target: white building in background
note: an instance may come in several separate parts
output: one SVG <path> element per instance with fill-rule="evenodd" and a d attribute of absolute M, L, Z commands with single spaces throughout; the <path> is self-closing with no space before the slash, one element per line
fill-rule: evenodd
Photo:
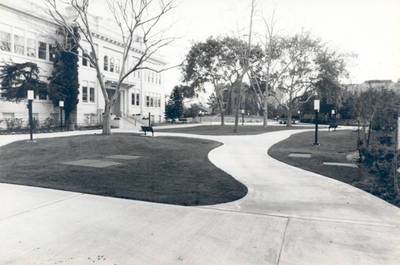
<path fill-rule="evenodd" d="M 57 27 L 46 15 L 42 9 L 31 2 L 25 1 L 14 2 L 9 0 L 0 2 L 0 65 L 10 61 L 16 63 L 31 62 L 36 63 L 40 70 L 40 77 L 44 82 L 50 76 L 53 68 L 52 53 L 53 37 Z M 112 110 L 113 115 L 121 117 L 134 117 L 138 120 L 151 114 L 153 123 L 164 122 L 165 97 L 166 92 L 163 86 L 163 79 L 162 74 L 149 70 L 141 70 L 129 76 L 124 82 L 119 99 Z M 119 75 L 123 49 L 120 43 L 117 29 L 112 27 L 111 21 L 98 17 L 92 16 L 92 29 L 94 33 L 97 51 L 107 90 L 112 94 Z M 96 77 L 96 72 L 87 59 L 81 54 L 79 62 L 79 101 L 76 112 L 72 117 L 78 126 L 100 124 L 104 107 L 104 100 L 101 89 Z M 47 95 L 35 95 L 33 106 L 34 118 L 41 123 L 50 118 L 59 119 L 59 109 L 52 104 Z M 19 118 L 26 122 L 28 118 L 25 100 L 18 103 L 6 101 L 0 97 L 0 120 Z M 165 63 L 160 57 L 154 56 L 146 63 L 149 68 L 157 70 L 164 67 Z M 132 65 L 141 51 L 141 44 L 137 41 L 127 65 Z M 81 40 L 83 45 L 89 48 L 88 44 Z M 0 125 L 3 129 L 5 125 L 3 121 Z"/>

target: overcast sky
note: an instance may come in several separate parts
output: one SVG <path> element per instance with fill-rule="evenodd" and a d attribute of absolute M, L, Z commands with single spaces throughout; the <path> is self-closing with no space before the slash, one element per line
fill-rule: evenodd
<path fill-rule="evenodd" d="M 277 31 L 281 34 L 291 34 L 298 33 L 303 29 L 311 32 L 313 36 L 320 38 L 330 46 L 343 53 L 356 55 L 349 61 L 350 79 L 346 82 L 360 83 L 369 79 L 390 79 L 396 82 L 400 77 L 400 0 L 256 0 L 256 10 L 254 30 L 261 36 L 264 32 L 262 17 L 269 19 L 274 11 Z M 251 0 L 176 0 L 176 9 L 164 22 L 175 24 L 170 29 L 170 34 L 180 38 L 171 47 L 167 47 L 162 51 L 171 66 L 180 63 L 194 41 L 202 41 L 211 36 L 237 35 L 248 31 Z M 168 90 L 175 85 L 179 84 L 180 74 L 178 69 L 164 73 Z M 92 0 L 91 4 L 97 14 L 106 15 L 106 7 L 103 3 L 107 0 Z"/>
<path fill-rule="evenodd" d="M 320 38 L 334 48 L 344 53 L 351 54 L 357 54 L 356 58 L 349 60 L 351 75 L 349 82 L 362 82 L 369 79 L 391 79 L 396 82 L 400 77 L 400 0 L 281 0 L 277 1 L 261 0 L 256 0 L 256 6 L 255 31 L 262 35 L 264 30 L 262 17 L 270 18 L 275 9 L 276 28 L 280 34 L 291 34 L 299 32 L 303 29 L 309 31 L 316 37 Z M 178 36 L 184 37 L 177 41 L 173 47 L 168 48 L 167 57 L 171 63 L 178 63 L 189 49 L 192 42 L 205 40 L 210 35 L 217 36 L 237 33 L 248 29 L 251 0 L 179 0 L 173 18 L 176 23 L 172 30 Z M 179 73 L 170 73 L 169 81 L 171 86 L 178 81 Z"/>

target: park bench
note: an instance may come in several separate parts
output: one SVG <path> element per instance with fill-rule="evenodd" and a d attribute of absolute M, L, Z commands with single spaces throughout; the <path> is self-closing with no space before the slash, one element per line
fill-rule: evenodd
<path fill-rule="evenodd" d="M 332 124 L 329 124 L 328 130 L 329 132 L 331 128 L 333 128 L 335 132 L 337 130 L 335 129 L 339 126 L 335 123 L 330 123 Z"/>
<path fill-rule="evenodd" d="M 152 127 L 150 126 L 141 126 L 141 129 L 144 133 L 146 136 L 146 132 L 152 132 L 152 136 L 154 136 L 154 131 Z"/>

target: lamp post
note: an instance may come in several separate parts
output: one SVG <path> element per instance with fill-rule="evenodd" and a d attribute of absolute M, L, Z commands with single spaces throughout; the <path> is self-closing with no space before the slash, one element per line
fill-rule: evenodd
<path fill-rule="evenodd" d="M 32 104 L 34 97 L 34 91 L 32 90 L 28 90 L 27 92 L 28 104 L 29 118 L 30 136 L 30 141 L 33 141 L 33 125 L 32 108 Z"/>
<path fill-rule="evenodd" d="M 320 100 L 316 99 L 317 100 L 314 100 L 315 119 L 315 140 L 313 145 L 319 145 L 318 140 L 318 114 L 320 107 Z"/>
<path fill-rule="evenodd" d="M 244 118 L 245 110 L 243 109 L 241 109 L 242 121 L 242 126 L 244 126 Z"/>
<path fill-rule="evenodd" d="M 63 128 L 63 113 L 64 101 L 60 100 L 59 102 L 60 114 L 60 128 Z"/>

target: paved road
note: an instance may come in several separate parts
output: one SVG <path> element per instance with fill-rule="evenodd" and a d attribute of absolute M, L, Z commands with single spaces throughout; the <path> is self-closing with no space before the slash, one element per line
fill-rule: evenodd
<path fill-rule="evenodd" d="M 202 138 L 220 141 L 225 144 L 209 153 L 209 160 L 249 187 L 249 194 L 236 202 L 202 207 L 188 207 L 167 205 L 14 185 L 0 184 L 0 239 L 0 264 L 297 264 L 400 264 L 400 209 L 362 191 L 340 182 L 284 164 L 269 157 L 266 152 L 270 146 L 296 132 L 292 131 L 281 131 L 255 136 L 197 136 Z"/>

